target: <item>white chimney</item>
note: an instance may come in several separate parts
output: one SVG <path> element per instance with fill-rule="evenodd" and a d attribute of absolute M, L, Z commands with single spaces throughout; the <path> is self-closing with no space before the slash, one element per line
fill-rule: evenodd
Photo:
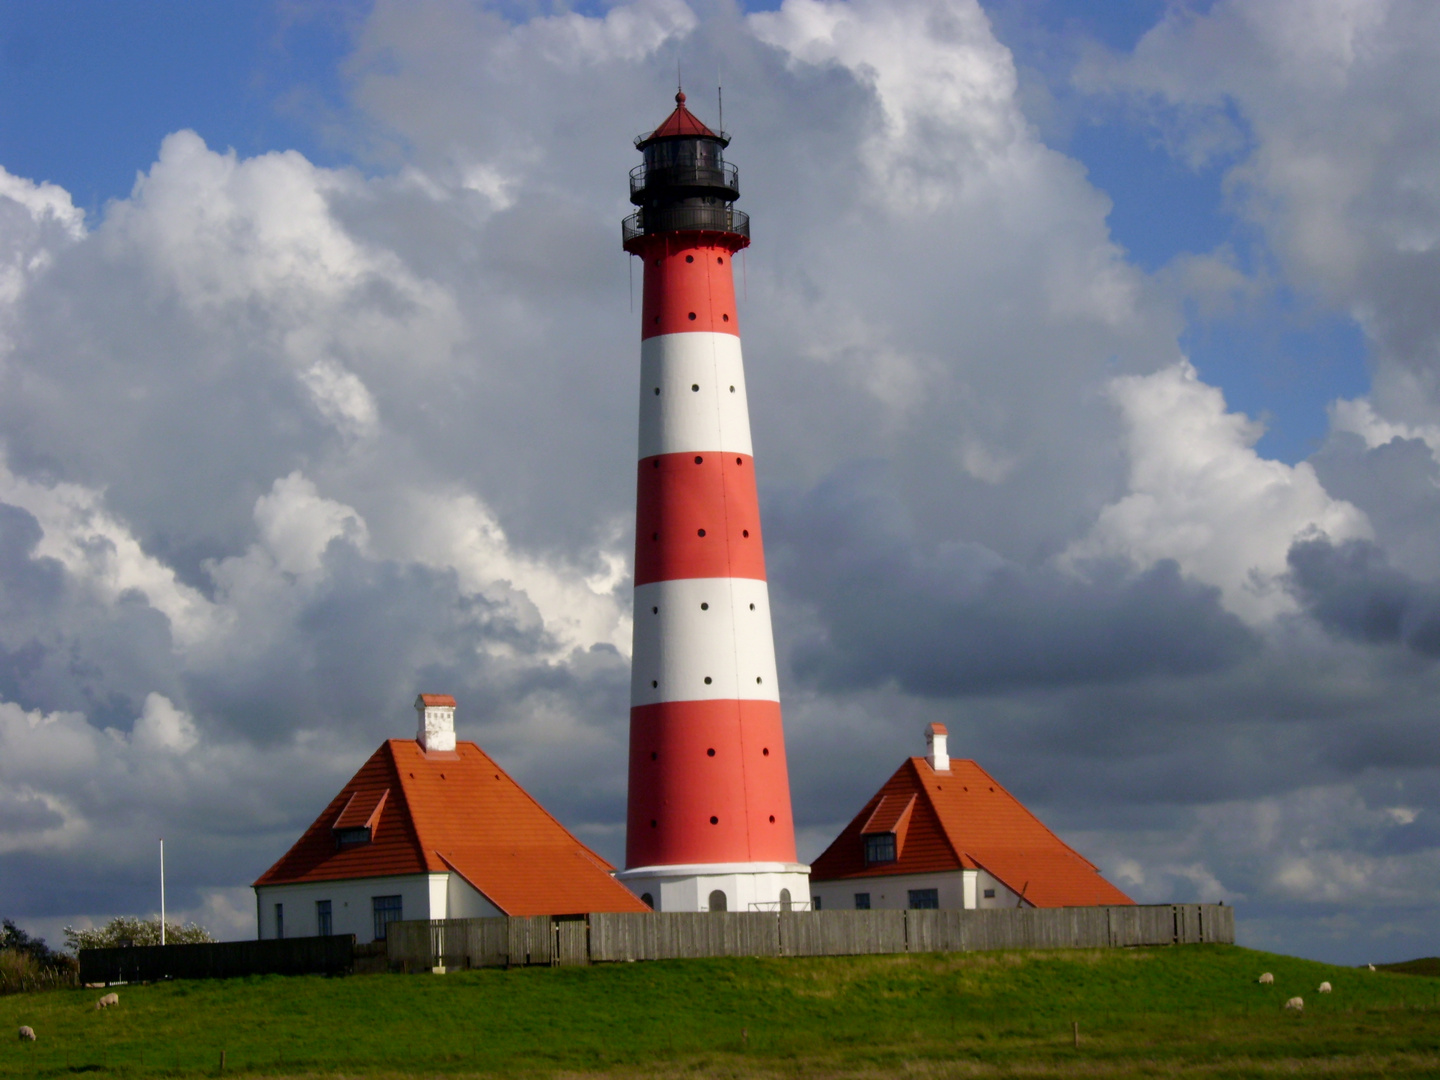
<path fill-rule="evenodd" d="M 419 718 L 417 740 L 424 751 L 454 751 L 456 744 L 454 721 L 456 702 L 453 696 L 422 694 L 417 697 L 414 705 Z"/>
<path fill-rule="evenodd" d="M 939 723 L 930 723 L 926 729 L 926 760 L 935 772 L 950 772 L 950 761 L 947 749 L 947 739 L 948 733 L 946 727 Z"/>

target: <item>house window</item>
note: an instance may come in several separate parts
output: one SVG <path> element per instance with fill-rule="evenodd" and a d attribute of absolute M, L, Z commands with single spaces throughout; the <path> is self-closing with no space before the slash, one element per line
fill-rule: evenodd
<path fill-rule="evenodd" d="M 865 844 L 865 861 L 867 865 L 891 862 L 896 860 L 896 839 L 893 833 L 870 834 L 864 838 Z"/>
<path fill-rule="evenodd" d="M 391 896 L 378 896 L 372 898 L 374 925 L 374 939 L 383 941 L 387 935 L 387 928 L 390 923 L 402 919 L 402 898 L 399 894 Z"/>
<path fill-rule="evenodd" d="M 983 898 L 988 899 L 995 899 L 995 888 L 987 888 L 983 890 Z"/>
<path fill-rule="evenodd" d="M 814 895 L 812 903 L 813 910 L 822 910 L 822 897 L 819 895 Z"/>
<path fill-rule="evenodd" d="M 788 889 L 782 889 L 779 896 L 780 911 L 791 911 L 793 906 L 792 901 L 792 895 Z"/>
<path fill-rule="evenodd" d="M 712 912 L 723 912 L 727 911 L 727 902 L 725 893 L 720 890 L 715 890 L 710 893 L 709 898 L 709 910 Z"/>
<path fill-rule="evenodd" d="M 870 896 L 868 892 L 854 894 L 854 906 L 856 910 L 867 910 L 871 909 Z"/>
<path fill-rule="evenodd" d="M 337 844 L 339 848 L 369 843 L 371 839 L 371 829 L 365 826 L 343 828 L 334 830 Z"/>
<path fill-rule="evenodd" d="M 932 888 L 930 889 L 913 889 L 908 891 L 908 906 L 912 909 L 939 909 L 938 889 Z"/>
<path fill-rule="evenodd" d="M 642 894 L 640 898 L 649 908 L 654 909 L 654 902 L 652 894 L 648 892 Z"/>
<path fill-rule="evenodd" d="M 319 936 L 330 936 L 332 932 L 332 915 L 331 900 L 316 900 L 317 932 Z"/>
<path fill-rule="evenodd" d="M 283 904 L 277 902 L 274 906 L 275 919 L 276 939 L 284 939 L 284 919 Z"/>

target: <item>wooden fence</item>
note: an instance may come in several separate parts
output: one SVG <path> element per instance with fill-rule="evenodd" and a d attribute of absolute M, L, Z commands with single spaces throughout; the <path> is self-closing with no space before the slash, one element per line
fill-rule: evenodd
<path fill-rule="evenodd" d="M 226 978 L 262 974 L 341 974 L 352 969 L 355 935 L 329 936 L 211 943 L 144 946 L 79 950 L 80 976 L 81 983 L 134 983 L 171 979 Z"/>
<path fill-rule="evenodd" d="M 1134 906 L 963 910 L 908 910 L 694 913 L 594 913 L 583 919 L 539 917 L 395 922 L 388 927 L 387 956 L 391 967 L 412 971 L 530 964 L 561 965 L 707 957 L 851 955 L 912 952 L 951 952 L 1025 948 L 1097 948 L 1234 942 L 1234 909 L 1208 903 Z"/>

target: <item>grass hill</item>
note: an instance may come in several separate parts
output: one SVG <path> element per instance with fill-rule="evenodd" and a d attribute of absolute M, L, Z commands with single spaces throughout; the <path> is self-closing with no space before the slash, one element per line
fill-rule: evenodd
<path fill-rule="evenodd" d="M 64 990 L 0 998 L 0 1077 L 59 1077 L 85 1071 L 127 1077 L 216 1075 L 223 1049 L 228 1073 L 269 1076 L 491 1075 L 509 1077 L 817 1077 L 1154 1076 L 1213 1077 L 1289 1075 L 1423 1077 L 1440 1076 L 1440 979 L 1351 969 L 1226 946 L 827 958 L 675 961 L 558 969 L 483 970 L 445 975 L 394 975 L 193 981 L 119 988 L 120 1006 L 97 1013 L 98 990 Z M 37 1030 L 39 1042 L 20 1045 L 12 1034 L 21 1023 Z M 1306 1001 L 1302 1016 L 1282 1011 L 1283 1001 L 1298 994 Z M 1255 982 L 1262 970 L 1275 973 L 1273 987 Z M 1322 979 L 1334 984 L 1333 994 L 1315 993 Z"/>
<path fill-rule="evenodd" d="M 1378 970 L 1402 974 L 1420 975 L 1432 977 L 1440 977 L 1440 957 L 1429 957 L 1396 963 L 1377 965 Z"/>

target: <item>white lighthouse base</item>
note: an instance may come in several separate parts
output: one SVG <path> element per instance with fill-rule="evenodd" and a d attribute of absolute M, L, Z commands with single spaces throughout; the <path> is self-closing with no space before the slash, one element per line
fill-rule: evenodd
<path fill-rule="evenodd" d="M 617 873 L 616 878 L 658 912 L 757 911 L 810 910 L 809 866 L 797 863 L 759 862 L 751 863 L 671 865 L 633 868 Z M 723 894 L 723 906 L 716 895 Z"/>

